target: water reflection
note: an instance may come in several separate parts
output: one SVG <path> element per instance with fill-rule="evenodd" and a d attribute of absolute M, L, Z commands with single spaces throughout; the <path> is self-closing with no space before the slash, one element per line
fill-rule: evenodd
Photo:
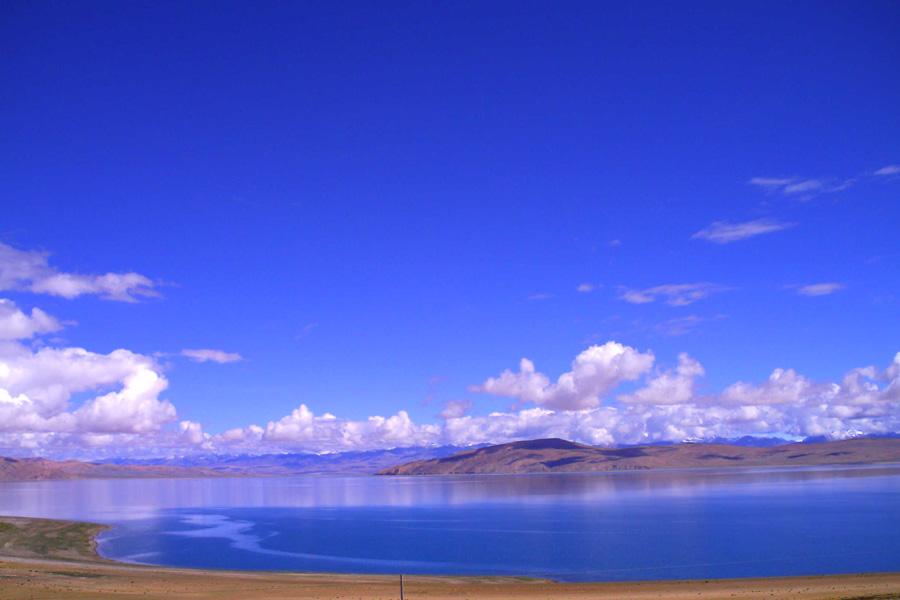
<path fill-rule="evenodd" d="M 704 496 L 719 494 L 762 495 L 782 492 L 799 493 L 810 492 L 822 486 L 852 489 L 880 479 L 894 485 L 900 480 L 900 464 L 864 467 L 835 468 L 666 470 L 586 474 L 559 474 L 417 477 L 350 477 L 309 476 L 268 478 L 90 480 L 0 483 L 0 514 L 96 520 L 109 523 L 150 518 L 166 509 L 210 507 L 265 507 L 462 506 L 472 504 L 542 504 L 619 502 L 626 498 L 633 500 Z"/>

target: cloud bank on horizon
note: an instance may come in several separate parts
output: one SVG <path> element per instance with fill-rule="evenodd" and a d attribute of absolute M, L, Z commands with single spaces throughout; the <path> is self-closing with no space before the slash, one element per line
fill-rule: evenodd
<path fill-rule="evenodd" d="M 105 354 L 74 347 L 53 347 L 32 344 L 36 338 L 63 328 L 60 321 L 36 308 L 26 312 L 7 299 L 0 301 L 0 446 L 5 452 L 63 454 L 75 451 L 125 455 L 140 452 L 147 455 L 177 452 L 339 451 L 446 444 L 463 445 L 552 436 L 601 445 L 691 440 L 761 434 L 839 438 L 900 430 L 900 351 L 884 370 L 870 366 L 849 370 L 839 382 L 815 382 L 791 369 L 777 368 L 763 383 L 736 382 L 715 395 L 697 394 L 696 382 L 706 373 L 701 363 L 682 353 L 675 368 L 658 368 L 654 354 L 612 341 L 588 347 L 574 358 L 570 369 L 553 380 L 524 357 L 517 370 L 506 370 L 470 388 L 470 392 L 511 398 L 515 404 L 509 411 L 471 416 L 471 401 L 448 402 L 438 423 L 415 423 L 406 411 L 354 422 L 326 412 L 318 416 L 304 403 L 280 419 L 213 434 L 205 433 L 201 422 L 178 421 L 176 407 L 162 396 L 169 385 L 163 367 L 153 358 L 121 348 Z M 206 349 L 183 352 L 192 360 L 225 363 L 241 359 L 238 354 Z M 621 384 L 639 382 L 635 391 L 616 393 Z"/>

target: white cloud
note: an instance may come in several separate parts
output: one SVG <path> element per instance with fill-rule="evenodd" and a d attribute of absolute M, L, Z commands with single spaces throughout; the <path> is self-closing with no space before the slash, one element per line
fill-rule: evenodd
<path fill-rule="evenodd" d="M 213 362 L 221 364 L 235 362 L 243 360 L 243 357 L 238 353 L 224 351 L 216 349 L 183 349 L 180 354 L 195 362 Z"/>
<path fill-rule="evenodd" d="M 472 405 L 471 400 L 452 400 L 447 402 L 440 414 L 440 417 L 444 419 L 459 418 L 465 415 L 471 409 Z"/>
<path fill-rule="evenodd" d="M 839 438 L 862 434 L 897 432 L 900 426 L 900 358 L 899 352 L 889 367 L 880 373 L 875 367 L 853 369 L 839 382 L 815 382 L 789 369 L 775 369 L 767 380 L 758 385 L 742 382 L 732 384 L 718 394 L 702 396 L 695 392 L 695 381 L 705 373 L 700 362 L 682 353 L 676 368 L 649 377 L 641 388 L 632 393 L 619 395 L 620 406 L 608 405 L 580 410 L 527 409 L 514 413 L 495 413 L 486 417 L 464 417 L 447 421 L 444 437 L 455 442 L 496 441 L 526 437 L 558 436 L 589 443 L 612 444 L 734 437 L 750 434 L 774 434 Z"/>
<path fill-rule="evenodd" d="M 612 341 L 585 349 L 554 382 L 525 358 L 516 372 L 508 370 L 474 387 L 472 391 L 514 398 L 521 408 L 484 415 L 472 414 L 469 400 L 447 402 L 438 424 L 414 422 L 406 411 L 359 420 L 343 419 L 327 412 L 317 415 L 304 404 L 280 419 L 210 435 L 198 421 L 176 421 L 175 406 L 160 398 L 169 383 L 152 358 L 121 349 L 104 355 L 79 348 L 30 348 L 21 341 L 58 325 L 34 325 L 31 317 L 7 302 L 0 305 L 12 326 L 0 325 L 13 333 L 0 343 L 0 449 L 14 448 L 18 452 L 96 455 L 161 454 L 192 451 L 340 451 L 443 444 L 494 443 L 536 437 L 561 437 L 592 444 L 609 445 L 764 434 L 839 437 L 900 431 L 900 352 L 885 370 L 869 366 L 850 370 L 838 381 L 816 382 L 788 368 L 777 368 L 762 383 L 737 382 L 716 393 L 699 394 L 698 383 L 706 372 L 698 360 L 682 353 L 673 369 L 654 369 L 655 355 Z M 636 389 L 615 393 L 627 382 L 638 382 Z"/>
<path fill-rule="evenodd" d="M 11 433 L 107 434 L 112 433 L 146 434 L 155 432 L 176 418 L 175 407 L 158 397 L 169 384 L 151 358 L 122 349 L 106 354 L 98 354 L 79 348 L 42 348 L 35 351 L 17 342 L 0 343 L 0 431 Z M 76 407 L 69 406 L 72 396 L 96 393 Z"/>
<path fill-rule="evenodd" d="M 203 432 L 203 428 L 201 424 L 193 421 L 186 420 L 179 422 L 179 440 L 190 446 L 202 445 L 208 442 L 211 436 Z"/>
<path fill-rule="evenodd" d="M 801 295 L 813 297 L 820 296 L 830 295 L 845 288 L 843 284 L 832 282 L 827 282 L 826 283 L 810 284 L 797 288 L 797 293 Z"/>
<path fill-rule="evenodd" d="M 580 293 L 589 293 L 595 290 L 596 288 L 595 284 L 585 282 L 578 285 L 576 291 Z"/>
<path fill-rule="evenodd" d="M 749 180 L 750 184 L 760 187 L 771 192 L 778 192 L 788 195 L 816 192 L 821 191 L 825 189 L 825 184 L 822 180 L 816 179 L 786 178 L 755 177 Z"/>
<path fill-rule="evenodd" d="M 887 165 L 875 171 L 873 175 L 882 176 L 886 176 L 900 174 L 900 165 Z"/>
<path fill-rule="evenodd" d="M 121 349 L 105 354 L 94 353 L 78 347 L 60 348 L 26 345 L 25 340 L 62 329 L 61 322 L 36 307 L 27 314 L 9 300 L 0 299 L 0 444 L 36 449 L 57 446 L 97 448 L 106 444 L 132 443 L 160 433 L 164 426 L 176 419 L 175 407 L 159 397 L 169 384 L 152 358 Z"/>
<path fill-rule="evenodd" d="M 62 329 L 62 324 L 56 319 L 38 308 L 33 308 L 30 315 L 22 311 L 11 301 L 7 299 L 0 299 L 0 340 L 8 340 L 27 339 L 41 334 L 55 332 Z"/>
<path fill-rule="evenodd" d="M 719 399 L 722 403 L 730 405 L 756 405 L 787 404 L 801 402 L 806 397 L 813 386 L 812 382 L 791 369 L 779 369 L 774 370 L 767 381 L 759 385 L 738 382 L 727 387 L 721 394 Z"/>
<path fill-rule="evenodd" d="M 480 385 L 472 387 L 473 391 L 513 398 L 524 403 L 533 403 L 551 408 L 573 410 L 589 408 L 599 405 L 601 398 L 609 391 L 623 382 L 636 380 L 653 366 L 654 358 L 653 353 L 643 353 L 631 347 L 614 342 L 591 346 L 578 355 L 572 363 L 572 369 L 559 377 L 556 383 L 551 383 L 546 375 L 536 371 L 534 365 L 530 360 L 522 358 L 518 373 L 507 370 L 497 377 L 488 379 Z"/>
<path fill-rule="evenodd" d="M 852 369 L 838 382 L 815 382 L 789 369 L 777 369 L 761 384 L 739 382 L 714 395 L 698 395 L 695 384 L 705 371 L 698 361 L 682 353 L 675 369 L 649 373 L 642 387 L 603 405 L 568 410 L 545 405 L 475 416 L 455 409 L 441 424 L 416 424 L 404 410 L 389 417 L 375 416 L 359 421 L 342 419 L 328 413 L 317 415 L 304 405 L 263 427 L 252 425 L 209 436 L 198 423 L 183 420 L 172 433 L 165 430 L 151 433 L 89 431 L 59 434 L 36 430 L 0 434 L 0 446 L 36 451 L 55 447 L 91 453 L 125 453 L 138 446 L 160 452 L 167 449 L 260 452 L 283 451 L 341 451 L 444 444 L 500 443 L 519 439 L 559 437 L 592 444 L 606 445 L 728 438 L 754 434 L 843 438 L 856 435 L 891 432 L 900 430 L 900 352 L 882 372 L 873 367 Z M 0 406 L 28 401 L 4 393 L 0 390 Z"/>
<path fill-rule="evenodd" d="M 404 446 L 422 446 L 434 444 L 440 439 L 440 426 L 431 424 L 415 425 L 406 411 L 400 411 L 391 417 L 373 416 L 364 421 L 342 420 L 329 413 L 317 416 L 303 403 L 296 409 L 281 419 L 267 424 L 261 438 L 264 443 L 278 443 L 291 448 L 341 451 Z"/>
<path fill-rule="evenodd" d="M 713 294 L 728 290 L 726 286 L 704 282 L 697 283 L 677 284 L 667 284 L 640 290 L 636 289 L 625 289 L 621 294 L 620 299 L 633 304 L 642 304 L 651 303 L 664 298 L 666 303 L 672 306 L 685 306 L 706 298 Z"/>
<path fill-rule="evenodd" d="M 824 185 L 822 181 L 814 179 L 802 180 L 794 181 L 783 186 L 781 191 L 786 194 L 794 194 L 817 191 L 823 189 Z"/>
<path fill-rule="evenodd" d="M 554 294 L 545 292 L 541 292 L 539 293 L 535 293 L 528 296 L 526 300 L 533 301 L 541 301 L 548 300 L 554 298 Z"/>
<path fill-rule="evenodd" d="M 860 181 L 859 177 L 840 180 L 835 178 L 816 179 L 812 178 L 784 177 L 754 177 L 748 181 L 749 184 L 759 187 L 770 193 L 779 193 L 786 196 L 797 196 L 804 200 L 820 194 L 838 192 L 848 189 Z"/>
<path fill-rule="evenodd" d="M 0 242 L 0 291 L 14 290 L 50 295 L 71 299 L 83 295 L 97 295 L 104 299 L 127 302 L 135 302 L 141 297 L 151 297 L 159 295 L 155 289 L 155 282 L 145 276 L 135 272 L 117 273 L 110 273 L 99 275 L 61 272 L 48 264 L 48 254 L 44 252 L 20 250 Z"/>
<path fill-rule="evenodd" d="M 692 235 L 692 239 L 701 239 L 720 244 L 725 244 L 734 242 L 765 234 L 784 230 L 792 227 L 796 224 L 770 219 L 757 219 L 749 221 L 732 223 L 725 221 L 717 221 Z"/>
<path fill-rule="evenodd" d="M 678 356 L 679 363 L 676 369 L 663 372 L 647 381 L 644 387 L 631 394 L 619 396 L 620 401 L 628 403 L 636 403 L 660 405 L 667 404 L 683 404 L 691 401 L 694 397 L 694 382 L 696 378 L 704 375 L 705 371 L 700 363 L 685 353 Z"/>

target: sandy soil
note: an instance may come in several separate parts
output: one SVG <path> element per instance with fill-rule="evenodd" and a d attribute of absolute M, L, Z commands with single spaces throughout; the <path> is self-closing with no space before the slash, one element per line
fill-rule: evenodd
<path fill-rule="evenodd" d="M 0 563 L 0 600 L 96 600 L 138 598 L 166 600 L 189 599 L 216 599 L 394 600 L 400 597 L 397 577 L 347 576 L 203 571 L 122 566 L 99 563 L 73 563 L 11 559 Z M 519 600 L 556 598 L 578 600 L 596 599 L 733 600 L 773 598 L 820 599 L 877 599 L 900 598 L 900 573 L 818 577 L 593 584 L 570 584 L 502 579 L 410 577 L 405 579 L 405 598 L 434 600 L 499 599 Z"/>

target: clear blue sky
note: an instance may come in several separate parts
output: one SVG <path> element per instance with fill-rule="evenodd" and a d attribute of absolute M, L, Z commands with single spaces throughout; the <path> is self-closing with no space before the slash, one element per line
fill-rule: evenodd
<path fill-rule="evenodd" d="M 445 401 L 469 399 L 473 416 L 510 409 L 510 395 L 469 391 L 527 357 L 553 381 L 586 347 L 612 340 L 656 357 L 653 369 L 672 369 L 685 351 L 705 368 L 695 393 L 716 394 L 738 380 L 760 385 L 775 368 L 792 368 L 815 382 L 837 381 L 853 367 L 888 367 L 900 347 L 900 170 L 900 52 L 900 4 L 871 2 L 621 2 L 285 3 L 5 2 L 0 10 L 0 241 L 22 252 L 47 252 L 54 270 L 82 274 L 136 272 L 150 279 L 159 296 L 118 303 L 90 293 L 71 298 L 31 291 L 21 281 L 1 293 L 23 311 L 38 307 L 67 326 L 17 343 L 30 348 L 78 346 L 103 355 L 121 347 L 156 359 L 169 385 L 161 396 L 210 433 L 279 419 L 301 404 L 351 420 L 406 411 L 416 423 L 437 423 Z M 176 355 L 197 348 L 239 353 L 243 361 L 196 363 Z M 684 300 L 675 286 L 684 284 L 703 298 Z M 91 398 L 91 391 L 75 390 L 69 408 Z M 633 378 L 607 397 L 638 388 L 642 379 Z"/>

